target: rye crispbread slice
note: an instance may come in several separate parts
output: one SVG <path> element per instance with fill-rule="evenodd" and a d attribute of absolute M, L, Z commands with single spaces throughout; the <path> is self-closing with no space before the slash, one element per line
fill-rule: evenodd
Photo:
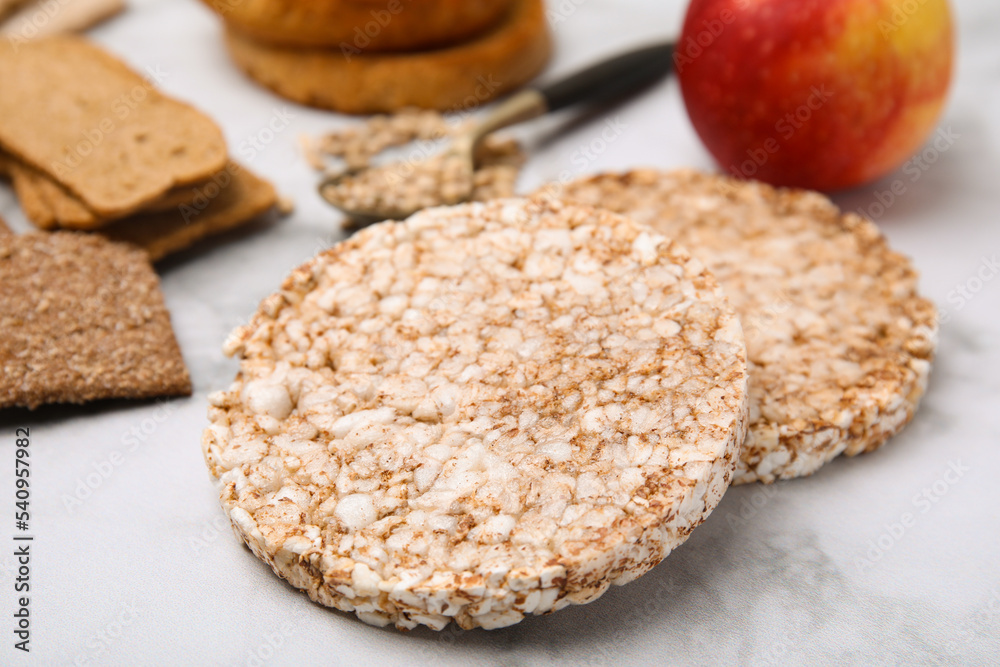
<path fill-rule="evenodd" d="M 96 235 L 68 232 L 36 233 L 0 237 L 0 366 L 0 407 L 22 406 L 32 408 L 48 403 L 77 403 L 110 398 L 141 398 L 190 395 L 190 379 L 174 335 L 156 276 L 144 252 L 125 244 L 113 243 Z"/>
<path fill-rule="evenodd" d="M 738 312 L 745 330 L 750 363 L 750 425 L 735 483 L 793 478 L 810 474 L 840 454 L 852 456 L 876 449 L 911 420 L 926 386 L 937 337 L 936 307 L 917 293 L 918 276 L 909 259 L 893 251 L 875 225 L 855 215 L 841 213 L 826 197 L 814 192 L 775 189 L 766 185 L 686 170 L 664 173 L 649 169 L 620 174 L 603 174 L 540 190 L 540 195 L 609 209 L 627 215 L 684 245 L 713 270 Z"/>
<path fill-rule="evenodd" d="M 237 228 L 255 220 L 273 208 L 277 202 L 277 194 L 272 184 L 232 161 L 226 169 L 205 185 L 198 188 L 198 195 L 191 204 L 183 204 L 166 211 L 137 215 L 101 228 L 96 231 L 112 240 L 129 242 L 145 249 L 151 260 L 155 261 L 190 247 L 200 240 Z"/>
<path fill-rule="evenodd" d="M 153 84 L 98 47 L 79 37 L 57 36 L 16 45 L 0 44 L 0 79 L 3 83 L 3 94 L 0 98 L 0 146 L 14 157 L 38 169 L 69 190 L 99 216 L 112 217 L 139 210 L 174 187 L 200 182 L 225 167 L 227 151 L 222 133 L 212 120 L 193 108 L 158 93 Z"/>
<path fill-rule="evenodd" d="M 422 211 L 404 222 L 371 226 L 298 268 L 227 343 L 226 352 L 241 357 L 241 370 L 228 391 L 213 394 L 203 449 L 210 472 L 219 479 L 222 503 L 236 530 L 258 557 L 313 599 L 379 625 L 494 628 L 598 598 L 612 584 L 626 584 L 657 564 L 712 512 L 728 485 L 745 432 L 747 371 L 742 332 L 734 313 L 705 266 L 667 239 L 607 211 L 511 199 Z"/>
<path fill-rule="evenodd" d="M 104 223 L 93 230 L 112 240 L 130 242 L 146 250 L 153 262 L 172 254 L 187 249 L 202 239 L 225 232 L 251 222 L 275 206 L 278 197 L 273 186 L 237 163 L 231 161 L 225 169 L 199 185 L 175 189 L 140 212 L 119 220 Z M 35 170 L 8 159 L 8 167 L 14 174 L 13 183 L 23 209 L 31 222 L 42 229 L 58 229 L 64 220 L 59 217 L 75 210 L 87 214 L 86 208 L 56 184 Z"/>
<path fill-rule="evenodd" d="M 43 173 L 18 161 L 9 161 L 15 190 L 29 220 L 40 229 L 52 229 L 56 228 L 86 230 L 98 229 L 128 216 L 118 216 L 110 218 L 99 216 L 85 205 L 82 201 Z M 202 190 L 212 179 L 197 184 L 175 187 L 143 207 L 142 213 L 160 212 L 191 204 L 201 195 Z"/>

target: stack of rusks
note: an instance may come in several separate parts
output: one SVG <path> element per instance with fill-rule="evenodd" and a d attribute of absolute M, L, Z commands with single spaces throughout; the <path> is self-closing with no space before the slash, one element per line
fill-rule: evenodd
<path fill-rule="evenodd" d="M 348 113 L 380 113 L 407 107 L 450 109 L 474 107 L 521 86 L 541 70 L 550 56 L 551 44 L 542 0 L 318 0 L 307 3 L 284 0 L 204 0 L 225 22 L 225 41 L 233 59 L 252 79 L 295 102 Z"/>
<path fill-rule="evenodd" d="M 212 119 L 190 105 L 162 94 L 155 85 L 156 71 L 136 72 L 115 56 L 79 36 L 54 36 L 25 43 L 0 44 L 0 77 L 3 93 L 0 103 L 0 177 L 10 180 L 27 218 L 39 229 L 88 231 L 142 247 L 154 262 L 188 247 L 200 240 L 247 224 L 275 207 L 277 197 L 272 185 L 231 160 L 221 129 Z"/>

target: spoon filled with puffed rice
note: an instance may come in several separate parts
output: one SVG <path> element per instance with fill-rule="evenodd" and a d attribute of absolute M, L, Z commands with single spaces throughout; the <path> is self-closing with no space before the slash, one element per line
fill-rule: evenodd
<path fill-rule="evenodd" d="M 485 139 L 495 131 L 583 102 L 595 104 L 608 102 L 652 83 L 672 71 L 674 44 L 670 42 L 646 47 L 617 56 L 589 67 L 564 79 L 543 87 L 530 87 L 506 99 L 482 120 L 473 124 L 456 136 L 445 150 L 431 157 L 400 161 L 380 166 L 349 167 L 324 178 L 319 185 L 320 194 L 329 203 L 342 211 L 358 226 L 389 219 L 401 220 L 424 208 L 456 204 L 469 200 L 474 190 L 474 174 Z"/>

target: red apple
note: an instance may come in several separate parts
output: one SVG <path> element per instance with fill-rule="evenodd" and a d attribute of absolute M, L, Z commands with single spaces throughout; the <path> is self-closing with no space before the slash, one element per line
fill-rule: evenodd
<path fill-rule="evenodd" d="M 693 0 L 689 7 L 675 59 L 685 103 L 696 132 L 724 170 L 741 178 L 755 178 L 776 184 L 831 191 L 870 182 L 898 168 L 922 145 L 939 118 L 950 83 L 954 50 L 952 22 L 947 0 Z"/>

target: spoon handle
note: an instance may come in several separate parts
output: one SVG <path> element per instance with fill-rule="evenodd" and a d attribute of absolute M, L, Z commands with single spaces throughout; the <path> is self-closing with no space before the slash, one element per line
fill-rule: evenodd
<path fill-rule="evenodd" d="M 566 78 L 543 87 L 539 91 L 545 99 L 548 111 L 556 111 L 583 101 L 595 103 L 606 102 L 634 91 L 663 77 L 673 69 L 674 42 L 664 42 L 625 53 L 593 65 Z"/>
<path fill-rule="evenodd" d="M 497 130 L 585 101 L 593 103 L 606 102 L 625 95 L 660 79 L 673 69 L 674 42 L 664 42 L 621 54 L 591 66 L 566 78 L 543 87 L 529 87 L 503 101 L 468 135 L 455 142 L 459 151 L 474 150 L 486 136 Z"/>

